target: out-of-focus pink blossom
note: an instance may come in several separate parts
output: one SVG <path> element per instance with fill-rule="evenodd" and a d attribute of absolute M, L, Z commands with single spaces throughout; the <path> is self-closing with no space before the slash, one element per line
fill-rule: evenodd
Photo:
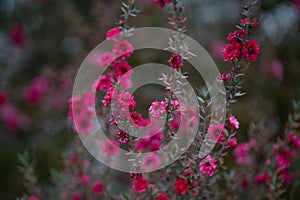
<path fill-rule="evenodd" d="M 10 29 L 9 34 L 11 40 L 14 45 L 15 46 L 19 48 L 20 48 L 24 47 L 25 43 L 25 38 L 24 29 L 22 25 L 20 24 L 18 24 L 14 26 Z"/>
<path fill-rule="evenodd" d="M 0 107 L 6 103 L 7 101 L 7 96 L 5 92 L 0 90 Z"/>
<path fill-rule="evenodd" d="M 34 195 L 30 195 L 29 197 L 28 195 L 28 200 L 39 200 L 39 198 L 38 197 Z"/>
<path fill-rule="evenodd" d="M 298 150 L 300 147 L 300 139 L 294 134 L 289 134 L 288 137 L 288 141 L 294 145 L 294 148 L 295 146 Z"/>
<path fill-rule="evenodd" d="M 236 156 L 235 160 L 236 164 L 241 165 L 246 165 L 250 163 L 251 162 L 251 158 L 249 154 L 249 152 L 250 148 L 248 143 L 242 143 L 238 145 L 237 146 L 234 150 L 235 158 Z"/>
<path fill-rule="evenodd" d="M 27 103 L 30 104 L 35 104 L 39 103 L 47 92 L 49 92 L 50 87 L 50 83 L 45 77 L 41 76 L 33 79 L 30 85 L 25 89 L 24 93 L 24 97 Z"/>
<path fill-rule="evenodd" d="M 158 167 L 161 163 L 161 159 L 159 155 L 153 152 L 150 152 L 152 153 L 148 153 L 145 157 L 143 157 L 142 161 L 142 165 L 143 169 L 154 169 Z"/>
<path fill-rule="evenodd" d="M 282 152 L 276 156 L 276 167 L 281 170 L 284 170 L 290 167 L 291 163 L 291 155 L 289 151 L 287 150 L 286 150 Z"/>
<path fill-rule="evenodd" d="M 0 110 L 0 116 L 4 123 L 10 131 L 17 131 L 21 129 L 22 130 L 27 130 L 25 129 L 29 128 L 30 122 L 27 116 L 26 116 L 20 112 L 12 105 L 8 103 L 7 103 L 3 105 Z"/>
<path fill-rule="evenodd" d="M 102 67 L 105 67 L 113 63 L 114 61 L 114 54 L 110 52 L 105 52 L 107 53 L 102 54 L 100 58 L 100 63 Z"/>
<path fill-rule="evenodd" d="M 257 174 L 255 177 L 255 181 L 258 183 L 263 183 L 269 180 L 270 179 L 270 175 L 267 173 L 263 173 L 261 174 Z"/>
<path fill-rule="evenodd" d="M 93 184 L 92 189 L 94 193 L 94 194 L 99 195 L 103 194 L 104 192 L 104 186 L 102 182 L 100 181 L 95 181 Z"/>
<path fill-rule="evenodd" d="M 119 154 L 119 144 L 117 142 L 108 140 L 108 141 L 105 142 L 102 149 L 102 152 L 106 155 L 110 157 L 114 156 Z"/>
<path fill-rule="evenodd" d="M 90 177 L 86 174 L 82 174 L 84 175 L 81 175 L 80 179 L 81 183 L 86 185 L 87 184 L 90 182 Z"/>

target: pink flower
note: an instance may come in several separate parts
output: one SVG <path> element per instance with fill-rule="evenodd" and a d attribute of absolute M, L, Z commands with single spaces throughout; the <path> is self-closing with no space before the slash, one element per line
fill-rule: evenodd
<path fill-rule="evenodd" d="M 281 170 L 284 170 L 290 167 L 291 163 L 291 155 L 289 151 L 287 150 L 286 150 L 281 153 L 277 155 L 276 160 L 276 167 Z"/>
<path fill-rule="evenodd" d="M 282 64 L 279 60 L 276 60 L 272 62 L 271 71 L 272 75 L 276 78 L 281 78 L 284 72 L 284 68 Z"/>
<path fill-rule="evenodd" d="M 83 196 L 84 195 L 80 192 L 78 192 L 74 193 L 71 197 L 71 200 L 81 200 Z"/>
<path fill-rule="evenodd" d="M 105 53 L 102 55 L 101 55 L 100 59 L 100 63 L 102 67 L 105 67 L 113 63 L 114 61 L 114 56 L 111 52 L 107 52 Z"/>
<path fill-rule="evenodd" d="M 94 194 L 99 195 L 103 194 L 104 192 L 104 186 L 102 182 L 100 181 L 95 181 L 93 184 L 92 189 L 94 193 Z"/>
<path fill-rule="evenodd" d="M 227 40 L 232 43 L 237 42 L 242 39 L 245 35 L 245 30 L 237 30 L 239 31 L 230 32 L 227 37 Z"/>
<path fill-rule="evenodd" d="M 8 103 L 7 103 L 3 105 L 2 106 L 0 110 L 0 117 L 9 130 L 14 132 L 20 130 L 26 130 L 29 126 L 29 119 L 15 108 L 14 106 Z"/>
<path fill-rule="evenodd" d="M 217 161 L 209 155 L 200 163 L 200 166 L 199 170 L 203 172 L 205 174 L 209 176 L 213 176 L 215 171 L 218 167 Z"/>
<path fill-rule="evenodd" d="M 180 56 L 177 54 L 173 54 L 172 56 L 168 61 L 173 69 L 177 69 L 181 66 L 182 66 L 183 61 L 182 60 L 181 56 Z"/>
<path fill-rule="evenodd" d="M 243 45 L 242 50 L 242 55 L 243 59 L 245 59 L 247 61 L 251 60 L 254 61 L 256 60 L 258 55 L 260 52 L 259 46 L 257 44 L 256 40 L 252 40 L 248 42 Z"/>
<path fill-rule="evenodd" d="M 211 124 L 209 127 L 207 132 L 210 136 L 210 138 L 211 140 L 215 140 L 217 144 L 218 144 L 224 141 L 225 139 L 224 132 L 224 128 L 223 124 Z"/>
<path fill-rule="evenodd" d="M 122 62 L 118 62 L 114 63 L 114 69 L 113 67 L 115 74 L 116 72 L 116 77 L 118 78 L 130 71 L 132 69 L 130 65 L 126 62 L 124 61 L 120 61 Z"/>
<path fill-rule="evenodd" d="M 30 85 L 25 89 L 24 93 L 24 97 L 27 103 L 30 104 L 36 104 L 40 102 L 45 94 L 47 93 L 50 88 L 50 82 L 44 77 L 40 76 L 33 79 Z"/>
<path fill-rule="evenodd" d="M 106 37 L 107 40 L 111 39 L 115 39 L 121 32 L 119 28 L 117 27 L 111 29 L 107 32 Z"/>
<path fill-rule="evenodd" d="M 289 134 L 288 137 L 288 141 L 292 144 L 298 149 L 300 148 L 300 139 L 294 134 Z"/>
<path fill-rule="evenodd" d="M 229 119 L 228 117 L 228 122 L 229 124 L 232 128 L 237 129 L 239 128 L 239 123 L 237 119 L 235 117 L 235 115 L 234 117 L 231 113 Z"/>
<path fill-rule="evenodd" d="M 102 103 L 106 106 L 110 105 L 111 103 L 112 98 L 115 98 L 116 92 L 114 87 L 110 87 L 109 89 L 108 87 L 108 90 L 102 101 Z"/>
<path fill-rule="evenodd" d="M 259 25 L 259 22 L 255 21 L 253 22 L 252 23 L 250 19 L 246 18 L 242 19 L 241 20 L 241 24 L 244 26 L 248 24 L 251 26 L 255 26 L 254 27 Z"/>
<path fill-rule="evenodd" d="M 267 173 L 263 173 L 261 174 L 257 174 L 255 177 L 255 181 L 258 183 L 263 183 L 270 179 L 270 175 Z"/>
<path fill-rule="evenodd" d="M 82 184 L 86 184 L 85 185 L 89 183 L 90 181 L 90 177 L 86 174 L 82 174 L 84 175 L 81 175 L 80 179 Z"/>
<path fill-rule="evenodd" d="M 146 191 L 147 187 L 149 184 L 149 182 L 141 177 L 136 178 L 133 182 L 133 188 L 136 192 L 141 193 L 145 191 Z"/>
<path fill-rule="evenodd" d="M 159 194 L 159 195 L 155 197 L 155 200 L 169 200 L 167 193 L 161 193 L 163 194 Z"/>
<path fill-rule="evenodd" d="M 162 8 L 167 4 L 170 4 L 171 2 L 171 0 L 153 0 L 153 2 L 157 4 Z"/>
<path fill-rule="evenodd" d="M 28 200 L 39 200 L 39 198 L 38 197 L 34 195 L 30 195 L 29 197 L 28 195 Z"/>
<path fill-rule="evenodd" d="M 235 137 L 231 137 L 230 139 L 229 137 L 229 140 L 227 144 L 227 147 L 234 148 L 237 146 L 237 139 Z"/>
<path fill-rule="evenodd" d="M 72 164 L 76 164 L 77 163 L 79 159 L 78 156 L 74 155 L 72 155 L 69 159 Z"/>
<path fill-rule="evenodd" d="M 89 114 L 85 113 L 87 112 L 83 112 L 80 114 L 75 116 L 74 121 L 74 130 L 79 133 L 84 135 L 88 135 L 93 129 L 93 124 L 90 118 Z"/>
<path fill-rule="evenodd" d="M 228 44 L 223 51 L 223 55 L 224 61 L 234 61 L 235 59 L 240 57 L 241 45 L 237 42 L 233 42 L 235 43 Z"/>
<path fill-rule="evenodd" d="M 111 87 L 112 82 L 111 80 L 113 76 L 112 74 L 104 74 L 106 75 L 102 75 L 98 80 L 97 79 L 93 85 L 93 89 L 97 91 L 99 91 L 107 89 L 110 87 Z"/>
<path fill-rule="evenodd" d="M 120 56 L 120 59 L 124 59 L 130 57 L 133 52 L 133 50 L 134 50 L 132 46 L 128 41 L 124 40 L 122 40 L 118 41 L 118 42 L 114 44 L 113 48 L 113 52 L 116 56 L 118 59 Z"/>
<path fill-rule="evenodd" d="M 227 74 L 220 74 L 217 78 L 217 80 L 224 81 L 226 83 L 228 83 L 231 79 L 231 74 L 229 73 L 225 73 Z"/>
<path fill-rule="evenodd" d="M 151 153 L 153 152 L 149 153 L 144 157 L 143 156 L 142 163 L 142 168 L 145 169 L 154 169 L 158 167 L 161 163 L 161 159 L 159 155 L 155 153 Z"/>
<path fill-rule="evenodd" d="M 90 161 L 88 160 L 83 160 L 82 162 L 82 166 L 85 168 L 89 168 L 90 164 Z"/>
<path fill-rule="evenodd" d="M 121 130 L 117 133 L 117 136 L 119 143 L 124 144 L 126 144 L 129 140 L 129 135 L 125 132 Z"/>
<path fill-rule="evenodd" d="M 132 110 L 135 109 L 136 105 L 136 103 L 134 99 L 134 95 L 133 97 L 129 92 L 122 92 L 118 94 L 116 101 L 116 106 L 117 106 L 121 107 L 122 111 L 126 111 L 128 108 Z"/>
<path fill-rule="evenodd" d="M 235 160 L 236 164 L 241 165 L 247 165 L 251 160 L 251 156 L 250 158 L 249 152 L 250 148 L 248 143 L 243 143 L 239 144 L 234 150 L 234 153 L 236 157 Z"/>
<path fill-rule="evenodd" d="M 119 154 L 119 147 L 118 143 L 117 143 L 114 141 L 109 141 L 109 140 L 105 142 L 103 147 L 102 150 L 104 154 L 110 157 L 114 156 Z"/>
<path fill-rule="evenodd" d="M 130 116 L 133 122 L 136 126 L 141 126 L 143 122 L 143 119 L 141 114 L 136 112 L 132 112 L 131 111 Z"/>
<path fill-rule="evenodd" d="M 0 107 L 6 103 L 7 101 L 7 96 L 5 92 L 0 90 Z"/>
<path fill-rule="evenodd" d="M 16 25 L 10 29 L 9 35 L 12 42 L 16 47 L 20 48 L 24 47 L 25 41 L 25 36 L 23 26 L 20 24 L 18 24 Z"/>
<path fill-rule="evenodd" d="M 156 118 L 159 118 L 161 115 L 166 114 L 167 103 L 163 101 L 160 102 L 156 101 L 154 103 L 153 101 L 149 109 L 151 115 Z"/>
<path fill-rule="evenodd" d="M 294 174 L 286 172 L 285 170 L 281 170 L 280 173 L 280 174 L 283 179 L 285 183 L 289 184 L 293 181 L 294 177 Z"/>
<path fill-rule="evenodd" d="M 176 180 L 174 184 L 176 193 L 183 195 L 185 194 L 188 189 L 188 184 L 186 180 L 184 179 L 179 178 L 179 179 Z"/>

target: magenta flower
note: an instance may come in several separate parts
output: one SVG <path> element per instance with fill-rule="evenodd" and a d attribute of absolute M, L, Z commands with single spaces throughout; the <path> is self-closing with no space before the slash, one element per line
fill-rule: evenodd
<path fill-rule="evenodd" d="M 258 183 L 263 183 L 270 179 L 270 175 L 267 173 L 263 173 L 261 174 L 257 174 L 255 177 L 255 181 Z"/>
<path fill-rule="evenodd" d="M 209 155 L 200 163 L 200 165 L 199 170 L 203 172 L 205 174 L 209 176 L 213 176 L 215 171 L 218 167 L 218 164 L 216 160 Z"/>
<path fill-rule="evenodd" d="M 239 128 L 239 123 L 237 119 L 235 117 L 235 115 L 234 117 L 231 113 L 229 119 L 228 117 L 228 122 L 229 124 L 232 128 L 237 129 Z"/>
<path fill-rule="evenodd" d="M 258 55 L 260 52 L 259 46 L 257 45 L 256 40 L 252 40 L 248 42 L 243 45 L 242 50 L 242 55 L 243 59 L 245 59 L 247 61 L 251 60 L 254 61 L 256 60 Z"/>
<path fill-rule="evenodd" d="M 224 131 L 224 127 L 223 124 L 211 124 L 208 129 L 207 133 L 210 135 L 210 139 L 216 141 L 217 145 L 218 144 L 224 141 L 225 139 Z"/>
<path fill-rule="evenodd" d="M 99 91 L 107 89 L 110 87 L 111 87 L 112 82 L 111 80 L 113 76 L 112 74 L 104 74 L 106 75 L 102 75 L 98 80 L 97 79 L 93 85 L 93 89 L 97 91 Z"/>
<path fill-rule="evenodd" d="M 130 71 L 132 69 L 130 65 L 126 62 L 124 61 L 120 61 L 122 62 L 118 62 L 114 63 L 114 68 L 113 68 L 117 78 L 118 78 Z"/>
<path fill-rule="evenodd" d="M 107 40 L 111 39 L 115 39 L 121 32 L 121 30 L 117 27 L 111 29 L 107 32 L 106 37 Z"/>
<path fill-rule="evenodd" d="M 114 156 L 119 154 L 119 146 L 117 142 L 111 141 L 109 140 L 105 142 L 103 148 L 102 147 L 102 152 L 106 155 L 110 157 Z"/>
<path fill-rule="evenodd" d="M 136 178 L 133 182 L 133 188 L 136 192 L 141 193 L 145 191 L 146 191 L 148 184 L 149 186 L 149 181 L 148 181 L 141 177 Z"/>
<path fill-rule="evenodd" d="M 153 117 L 158 118 L 162 116 L 160 115 L 166 114 L 167 103 L 163 101 L 160 102 L 156 101 L 154 103 L 153 101 L 149 109 L 150 113 Z"/>
<path fill-rule="evenodd" d="M 286 150 L 281 153 L 277 155 L 276 160 L 276 167 L 281 170 L 284 170 L 290 167 L 291 163 L 291 155 L 289 151 L 287 150 Z"/>
<path fill-rule="evenodd" d="M 172 56 L 168 61 L 173 69 L 177 69 L 181 66 L 182 66 L 183 61 L 182 60 L 181 56 L 180 56 L 177 54 L 173 54 Z"/>
<path fill-rule="evenodd" d="M 133 48 L 131 44 L 126 40 L 122 40 L 118 41 L 118 42 L 114 44 L 113 48 L 113 52 L 116 56 L 117 58 L 124 59 L 130 57 L 133 52 L 134 49 Z"/>
<path fill-rule="evenodd" d="M 245 35 L 245 30 L 237 30 L 239 31 L 230 32 L 227 37 L 227 40 L 232 43 L 240 41 L 242 37 L 243 38 Z"/>
<path fill-rule="evenodd" d="M 155 200 L 169 200 L 168 195 L 167 193 L 161 193 L 163 194 L 159 194 L 159 195 L 155 197 Z"/>
<path fill-rule="evenodd" d="M 114 61 L 114 54 L 111 53 L 111 52 L 107 52 L 105 53 L 102 55 L 101 55 L 100 59 L 100 63 L 102 67 L 105 67 L 113 63 Z"/>
<path fill-rule="evenodd" d="M 188 184 L 186 180 L 181 178 L 180 178 L 176 180 L 174 184 L 176 193 L 183 195 L 185 194 L 188 189 Z"/>
<path fill-rule="evenodd" d="M 239 165 L 246 165 L 250 163 L 251 162 L 251 158 L 249 154 L 250 147 L 248 143 L 243 143 L 239 144 L 234 150 L 234 153 L 236 157 L 235 160 L 236 164 Z"/>
<path fill-rule="evenodd" d="M 241 53 L 240 50 L 241 52 L 241 45 L 237 42 L 233 42 L 235 43 L 228 44 L 223 51 L 223 55 L 224 61 L 234 61 L 235 59 L 240 57 Z"/>
<path fill-rule="evenodd" d="M 144 158 L 143 156 L 142 163 L 142 167 L 146 169 L 154 169 L 158 167 L 161 163 L 161 158 L 158 154 L 151 152 L 152 153 L 148 153 Z"/>
<path fill-rule="evenodd" d="M 100 181 L 95 181 L 93 184 L 92 189 L 94 193 L 94 194 L 99 195 L 103 194 L 104 192 L 104 186 L 102 182 Z"/>

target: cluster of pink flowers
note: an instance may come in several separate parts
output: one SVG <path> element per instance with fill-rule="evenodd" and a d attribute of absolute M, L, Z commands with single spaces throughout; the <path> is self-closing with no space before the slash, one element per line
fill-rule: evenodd
<path fill-rule="evenodd" d="M 200 163 L 200 165 L 199 170 L 203 172 L 205 174 L 209 176 L 213 176 L 215 171 L 216 169 L 217 171 L 218 166 L 217 161 L 209 155 Z"/>
<path fill-rule="evenodd" d="M 153 117 L 158 118 L 162 116 L 164 114 L 166 114 L 167 103 L 164 101 L 159 101 L 161 102 L 155 101 L 153 102 L 152 103 L 149 109 L 150 113 Z"/>
<path fill-rule="evenodd" d="M 246 32 L 245 28 L 257 26 L 258 22 L 257 21 L 251 22 L 250 19 L 246 18 L 240 21 L 241 28 L 240 30 L 229 33 L 227 39 L 227 40 L 231 43 L 227 45 L 223 51 L 223 57 L 225 61 L 230 61 L 234 63 L 242 58 L 246 61 L 255 61 L 257 57 L 260 52 L 259 46 L 257 44 L 256 40 L 253 40 L 249 41 L 246 39 L 250 36 L 249 32 Z"/>

